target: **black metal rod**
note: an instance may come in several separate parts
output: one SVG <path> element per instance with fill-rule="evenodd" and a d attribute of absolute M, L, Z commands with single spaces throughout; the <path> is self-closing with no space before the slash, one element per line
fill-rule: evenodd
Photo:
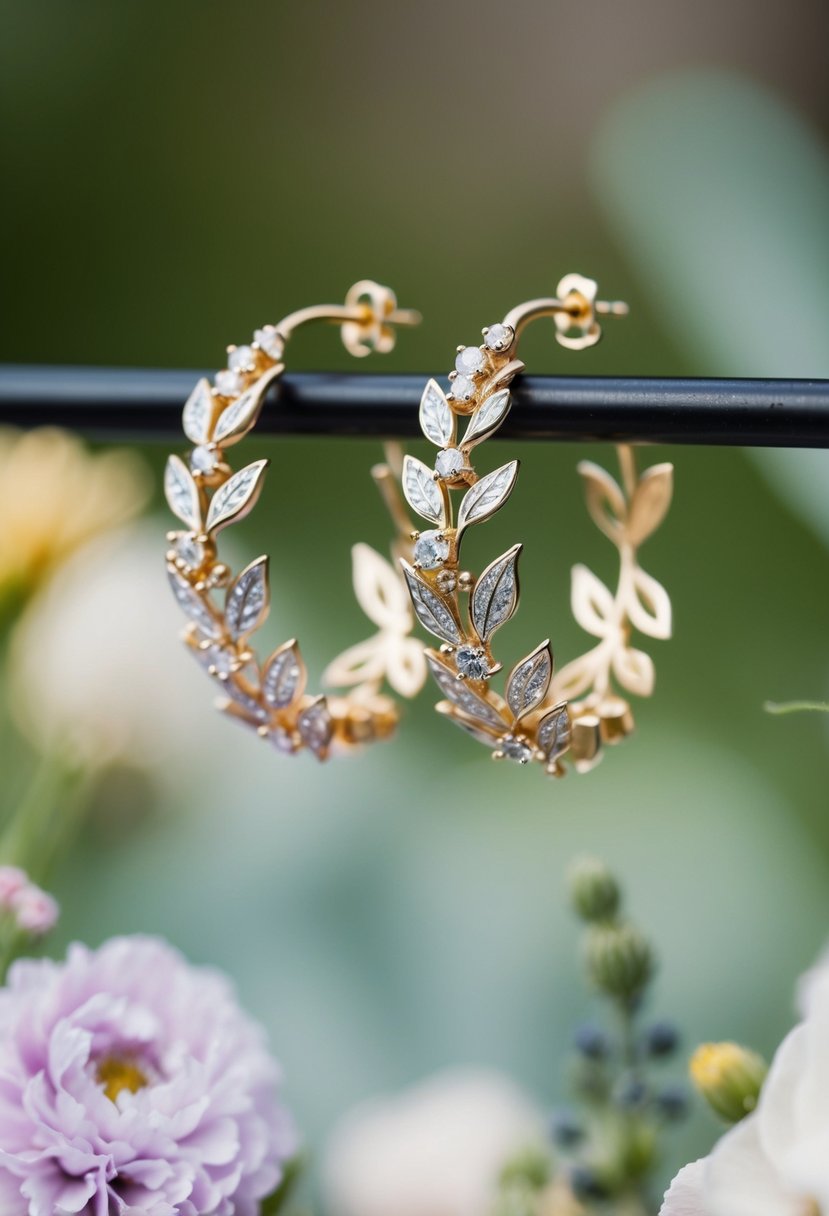
<path fill-rule="evenodd" d="M 499 434 L 503 438 L 829 448 L 829 381 L 600 377 L 521 377 L 514 382 L 514 406 Z M 180 436 L 181 405 L 201 373 L 195 371 L 23 366 L 0 366 L 0 423 L 26 427 L 59 424 L 92 437 L 111 440 L 174 440 Z M 426 374 L 286 374 L 270 394 L 257 429 L 262 433 L 287 435 L 390 437 L 409 438 L 418 436 L 418 408 Z"/>

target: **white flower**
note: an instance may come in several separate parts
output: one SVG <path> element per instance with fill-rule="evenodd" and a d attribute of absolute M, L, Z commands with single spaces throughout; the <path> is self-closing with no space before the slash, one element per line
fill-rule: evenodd
<path fill-rule="evenodd" d="M 508 1079 L 490 1071 L 454 1070 L 438 1074 L 394 1098 L 373 1101 L 355 1109 L 333 1132 L 323 1166 L 327 1208 L 336 1216 L 477 1216 L 488 1216 L 493 1204 L 499 1172 L 511 1157 L 527 1148 L 543 1145 L 543 1119 L 528 1097 Z"/>
<path fill-rule="evenodd" d="M 709 1156 L 682 1169 L 667 1192 L 660 1216 L 827 1216 L 829 1212 L 829 974 L 825 962 L 808 974 L 808 984 L 800 989 L 806 1017 L 781 1043 L 762 1089 L 756 1110 L 725 1134 Z"/>

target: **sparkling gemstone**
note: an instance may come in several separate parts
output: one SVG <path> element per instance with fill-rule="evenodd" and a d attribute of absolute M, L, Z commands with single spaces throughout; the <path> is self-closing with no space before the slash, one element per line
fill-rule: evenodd
<path fill-rule="evenodd" d="M 215 380 L 215 384 L 216 388 L 221 395 L 227 397 L 231 397 L 236 395 L 241 391 L 242 385 L 242 378 L 237 371 L 229 370 L 224 370 L 217 373 Z"/>
<path fill-rule="evenodd" d="M 499 747 L 505 756 L 517 763 L 524 764 L 528 763 L 533 757 L 533 751 L 526 742 L 513 736 L 507 736 L 499 743 Z"/>
<path fill-rule="evenodd" d="M 474 394 L 474 386 L 470 378 L 465 375 L 457 375 L 451 383 L 451 393 L 453 397 L 459 400 L 469 400 Z"/>
<path fill-rule="evenodd" d="M 280 727 L 276 727 L 269 732 L 268 737 L 273 746 L 279 751 L 283 753 L 291 754 L 296 751 L 293 736 L 290 732 Z"/>
<path fill-rule="evenodd" d="M 255 357 L 252 348 L 248 345 L 243 345 L 238 347 L 230 353 L 228 363 L 230 370 L 238 372 L 245 372 L 251 370 L 255 364 Z"/>
<path fill-rule="evenodd" d="M 210 473 L 216 468 L 216 459 L 215 454 L 210 448 L 200 445 L 193 449 L 190 458 L 191 467 L 196 471 L 203 473 Z"/>
<path fill-rule="evenodd" d="M 469 346 L 458 352 L 455 362 L 455 368 L 460 374 L 471 375 L 481 370 L 484 364 L 484 354 L 478 347 Z"/>
<path fill-rule="evenodd" d="M 262 351 L 274 360 L 280 360 L 284 351 L 284 341 L 274 326 L 266 326 L 255 331 L 254 339 Z"/>
<path fill-rule="evenodd" d="M 196 570 L 202 565 L 205 555 L 204 547 L 191 534 L 182 534 L 177 540 L 174 547 L 177 557 L 191 570 Z"/>
<path fill-rule="evenodd" d="M 460 450 L 455 448 L 448 448 L 438 454 L 435 464 L 436 471 L 441 478 L 454 478 L 465 466 L 465 462 L 462 454 Z"/>
<path fill-rule="evenodd" d="M 460 673 L 468 678 L 479 680 L 485 678 L 488 674 L 485 652 L 482 648 L 465 646 L 458 649 L 455 655 L 456 665 Z"/>
<path fill-rule="evenodd" d="M 485 343 L 488 348 L 494 351 L 500 351 L 506 348 L 512 340 L 513 332 L 511 328 L 500 323 L 489 326 L 487 332 L 485 339 Z"/>
<path fill-rule="evenodd" d="M 441 534 L 436 531 L 425 531 L 420 534 L 414 546 L 414 557 L 417 564 L 424 569 L 434 569 L 442 565 L 449 556 L 449 542 L 441 538 Z"/>
<path fill-rule="evenodd" d="M 233 669 L 233 656 L 227 651 L 218 646 L 212 646 L 209 651 L 210 659 L 210 665 L 214 668 L 217 675 L 226 677 L 230 675 Z"/>

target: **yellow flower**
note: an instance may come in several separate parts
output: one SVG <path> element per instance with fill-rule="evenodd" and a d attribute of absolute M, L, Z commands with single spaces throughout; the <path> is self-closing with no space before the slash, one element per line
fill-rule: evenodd
<path fill-rule="evenodd" d="M 114 527 L 136 514 L 146 502 L 148 486 L 140 463 L 128 453 L 117 451 L 91 454 L 78 439 L 58 429 L 44 428 L 22 433 L 8 428 L 0 432 L 0 603 L 27 599 L 61 562 L 93 536 Z"/>

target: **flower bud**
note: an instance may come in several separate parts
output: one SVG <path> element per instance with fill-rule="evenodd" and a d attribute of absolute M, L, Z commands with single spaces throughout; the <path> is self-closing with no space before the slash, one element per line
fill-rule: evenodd
<path fill-rule="evenodd" d="M 653 974 L 654 960 L 650 945 L 643 935 L 630 925 L 625 924 L 616 926 L 592 926 L 586 944 L 586 964 L 589 977 L 598 989 L 607 995 L 631 1004 L 640 996 Z"/>
<path fill-rule="evenodd" d="M 585 857 L 575 862 L 570 871 L 569 882 L 571 900 L 575 911 L 580 918 L 588 922 L 598 922 L 614 920 L 620 906 L 621 894 L 617 881 L 603 862 L 595 858 Z"/>
<path fill-rule="evenodd" d="M 755 1108 L 768 1068 L 760 1055 L 732 1042 L 702 1044 L 693 1054 L 689 1068 L 693 1083 L 715 1112 L 729 1123 L 736 1123 Z"/>

